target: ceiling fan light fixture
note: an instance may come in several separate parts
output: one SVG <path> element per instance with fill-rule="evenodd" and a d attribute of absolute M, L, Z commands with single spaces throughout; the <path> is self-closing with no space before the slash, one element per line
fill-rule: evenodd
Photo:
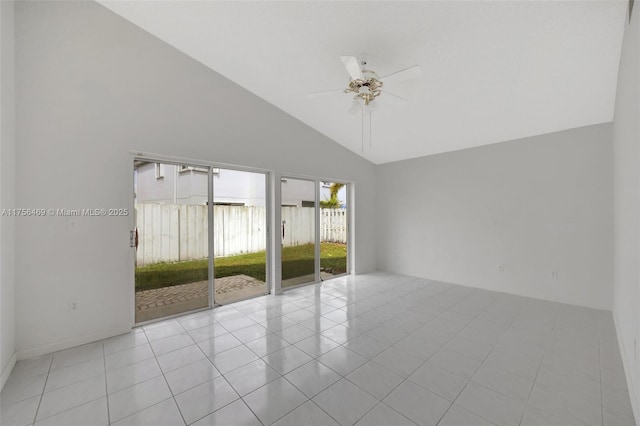
<path fill-rule="evenodd" d="M 382 93 L 383 82 L 379 80 L 378 76 L 375 72 L 367 70 L 362 71 L 363 79 L 350 79 L 348 86 L 344 91 L 346 93 L 355 93 L 357 97 L 361 98 L 365 105 L 369 105 L 372 101 Z"/>

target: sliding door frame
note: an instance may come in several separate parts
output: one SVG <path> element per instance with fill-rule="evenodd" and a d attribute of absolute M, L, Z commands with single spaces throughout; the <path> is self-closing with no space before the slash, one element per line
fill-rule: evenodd
<path fill-rule="evenodd" d="M 133 285 L 134 292 L 133 323 L 136 326 L 141 326 L 147 324 L 204 310 L 209 309 L 213 306 L 213 271 L 212 267 L 213 253 L 212 249 L 213 243 L 213 237 L 211 229 L 212 223 L 212 208 L 208 208 L 207 211 L 209 231 L 207 233 L 208 263 L 208 306 L 165 316 L 146 321 L 136 322 L 135 317 L 135 260 L 134 262 Z M 160 158 L 156 156 L 150 156 L 139 153 L 133 156 L 132 171 L 135 166 L 135 161 L 144 161 L 152 163 L 157 163 L 175 166 L 189 166 L 207 168 L 208 180 L 212 172 L 211 166 L 187 159 L 183 160 L 179 160 L 175 158 Z M 208 185 L 208 194 L 207 198 L 208 206 L 212 205 L 212 194 L 209 182 Z M 130 211 L 135 212 L 135 199 L 136 195 L 134 191 L 132 199 L 132 207 Z M 133 214 L 133 230 L 137 230 L 137 219 L 135 214 Z M 136 255 L 134 252 L 134 259 Z"/>
<path fill-rule="evenodd" d="M 320 217 L 320 181 L 315 180 L 315 200 L 314 204 L 315 234 L 315 282 L 321 282 L 321 240 Z"/>
<path fill-rule="evenodd" d="M 183 157 L 137 151 L 131 150 L 129 154 L 129 172 L 133 183 L 133 164 L 137 159 L 153 162 L 169 164 L 187 164 L 199 167 L 208 168 L 210 187 L 208 194 L 209 203 L 213 206 L 213 189 L 212 184 L 213 168 L 220 168 L 265 174 L 266 197 L 266 283 L 268 292 L 273 295 L 281 295 L 283 291 L 299 287 L 293 286 L 286 289 L 281 288 L 282 275 L 281 271 L 282 265 L 281 240 L 279 229 L 282 217 L 281 212 L 282 195 L 281 178 L 286 177 L 315 181 L 316 193 L 316 273 L 314 282 L 299 285 L 304 286 L 320 282 L 320 267 L 319 186 L 320 182 L 332 182 L 343 183 L 347 185 L 346 197 L 347 207 L 347 266 L 345 274 L 337 275 L 336 277 L 353 274 L 355 270 L 355 241 L 354 236 L 355 222 L 354 205 L 355 183 L 347 179 L 337 179 L 291 173 L 281 173 L 274 170 L 264 169 Z M 214 308 L 214 267 L 213 262 L 214 250 L 213 246 L 214 240 L 210 236 L 209 241 L 209 307 L 191 311 L 192 312 Z M 135 291 L 130 291 L 130 323 L 132 327 L 146 324 L 135 322 Z M 130 257 L 131 263 L 129 289 L 135 289 L 135 253 Z M 209 218 L 210 233 L 213 233 L 213 209 L 210 209 Z M 135 211 L 133 190 L 129 205 L 131 213 Z M 132 231 L 136 226 L 136 217 L 132 214 Z M 183 313 L 162 318 L 164 319 L 184 315 Z"/>
<path fill-rule="evenodd" d="M 130 305 L 130 325 L 135 327 L 213 308 L 220 305 L 215 305 L 214 262 L 214 256 L 213 199 L 213 168 L 225 169 L 263 174 L 265 178 L 266 240 L 266 269 L 265 274 L 267 293 L 275 294 L 275 288 L 272 282 L 272 267 L 274 258 L 271 241 L 273 240 L 271 231 L 274 206 L 271 188 L 271 181 L 275 171 L 216 162 L 206 161 L 181 157 L 135 151 L 129 151 L 130 157 L 131 186 L 133 190 L 133 173 L 135 161 L 145 161 L 179 166 L 184 165 L 207 168 L 208 184 L 207 198 L 208 202 L 208 223 L 209 227 L 208 234 L 208 272 L 209 306 L 148 321 L 137 323 L 135 319 L 135 252 L 131 255 L 132 265 L 130 275 L 131 281 L 128 289 L 133 289 Z M 130 198 L 130 212 L 135 212 L 135 191 Z M 135 230 L 137 225 L 136 220 L 136 215 L 132 213 L 132 225 L 131 230 Z"/>
<path fill-rule="evenodd" d="M 342 179 L 322 178 L 315 176 L 302 175 L 293 173 L 285 173 L 277 176 L 278 179 L 276 183 L 278 187 L 277 193 L 277 201 L 279 205 L 275 205 L 275 209 L 279 210 L 278 215 L 281 223 L 282 199 L 282 179 L 294 179 L 310 181 L 314 182 L 315 190 L 315 198 L 314 202 L 315 210 L 315 245 L 314 250 L 315 256 L 314 263 L 315 267 L 314 276 L 314 281 L 300 284 L 284 288 L 282 286 L 282 267 L 281 250 L 280 253 L 280 264 L 278 269 L 280 272 L 277 278 L 277 283 L 272 294 L 280 294 L 284 291 L 298 288 L 309 285 L 321 283 L 321 253 L 320 240 L 321 236 L 320 223 L 320 183 L 325 182 L 339 183 L 346 185 L 346 216 L 347 220 L 346 229 L 347 251 L 346 272 L 330 278 L 331 279 L 340 277 L 351 274 L 353 270 L 352 264 L 354 256 L 353 256 L 352 221 L 354 217 L 352 214 L 352 195 L 354 184 L 352 181 Z"/>
<path fill-rule="evenodd" d="M 348 181 L 332 179 L 320 179 L 319 182 L 327 182 L 343 184 L 346 188 L 345 194 L 346 212 L 345 211 L 346 219 L 346 239 L 347 243 L 346 257 L 347 255 L 346 264 L 346 272 L 336 275 L 328 279 L 332 279 L 351 274 L 352 269 L 351 265 L 352 259 L 352 247 L 351 230 L 352 226 L 351 225 L 353 217 L 351 213 L 352 206 L 351 201 L 351 194 L 353 190 L 353 183 Z M 318 257 L 318 263 L 320 264 L 321 259 L 319 252 Z M 318 184 L 318 199 L 320 195 L 319 192 L 320 191 Z M 320 225 L 320 218 L 318 218 L 318 225 Z M 318 216 L 320 210 L 318 208 Z M 320 266 L 318 270 L 320 271 Z"/>
<path fill-rule="evenodd" d="M 287 179 L 309 182 L 313 185 L 314 189 L 314 275 L 313 281 L 306 282 L 286 287 L 287 288 L 282 287 L 282 248 L 282 233 L 279 238 L 280 246 L 280 273 L 279 286 L 281 291 L 292 289 L 307 285 L 319 283 L 320 279 L 320 269 L 319 256 L 320 252 L 318 223 L 319 215 L 318 200 L 319 196 L 318 181 L 316 178 L 306 177 L 299 177 L 289 174 L 280 176 L 279 181 L 279 192 L 280 204 L 278 208 L 280 217 L 280 223 L 282 227 L 282 184 L 284 179 L 289 180 Z"/>

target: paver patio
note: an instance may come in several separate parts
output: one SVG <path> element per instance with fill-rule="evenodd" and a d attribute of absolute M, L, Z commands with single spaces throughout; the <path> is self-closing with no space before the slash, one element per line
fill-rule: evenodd
<path fill-rule="evenodd" d="M 209 306 L 208 293 L 208 281 L 197 282 L 136 292 L 135 302 L 136 306 L 136 322 L 143 322 L 149 320 Z M 247 275 L 237 275 L 215 279 L 215 299 L 217 304 L 225 304 L 234 301 L 266 293 L 265 283 Z"/>

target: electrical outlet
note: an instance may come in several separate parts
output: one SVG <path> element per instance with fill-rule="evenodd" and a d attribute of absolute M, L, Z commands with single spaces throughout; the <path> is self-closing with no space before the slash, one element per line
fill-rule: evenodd
<path fill-rule="evenodd" d="M 68 310 L 71 311 L 76 311 L 78 308 L 78 301 L 76 300 L 70 300 L 68 304 Z"/>
<path fill-rule="evenodd" d="M 554 279 L 558 279 L 559 275 L 559 274 L 558 270 L 552 270 L 551 273 L 551 277 Z"/>
<path fill-rule="evenodd" d="M 498 271 L 502 273 L 504 272 L 504 264 L 499 264 L 498 267 Z"/>

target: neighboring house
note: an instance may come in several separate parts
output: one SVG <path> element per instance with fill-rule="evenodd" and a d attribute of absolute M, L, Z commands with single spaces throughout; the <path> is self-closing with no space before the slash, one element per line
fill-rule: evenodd
<path fill-rule="evenodd" d="M 182 166 L 142 161 L 137 161 L 135 165 L 134 177 L 136 203 L 145 203 L 206 205 L 208 197 L 207 192 L 207 169 L 193 166 Z M 266 190 L 263 174 L 225 169 L 213 168 L 214 188 L 214 205 L 265 206 Z M 303 180 L 282 178 L 282 205 L 296 207 L 313 207 L 315 194 L 312 182 Z M 320 200 L 328 200 L 330 196 L 330 182 L 323 182 L 320 189 Z M 342 187 L 338 195 L 343 207 L 346 206 L 346 187 Z"/>
<path fill-rule="evenodd" d="M 207 187 L 207 168 L 138 161 L 135 165 L 134 177 L 135 181 L 135 195 L 137 203 L 145 203 L 206 205 L 208 200 Z M 214 168 L 213 172 L 214 186 L 214 204 L 221 205 L 256 206 L 265 207 L 266 189 L 263 174 Z"/>
<path fill-rule="evenodd" d="M 314 184 L 310 181 L 292 178 L 281 178 L 282 196 L 281 205 L 289 207 L 314 207 L 315 191 Z M 330 182 L 322 182 L 320 189 L 320 200 L 330 200 Z M 346 187 L 342 187 L 338 194 L 338 198 L 341 203 L 341 207 L 346 207 Z"/>

